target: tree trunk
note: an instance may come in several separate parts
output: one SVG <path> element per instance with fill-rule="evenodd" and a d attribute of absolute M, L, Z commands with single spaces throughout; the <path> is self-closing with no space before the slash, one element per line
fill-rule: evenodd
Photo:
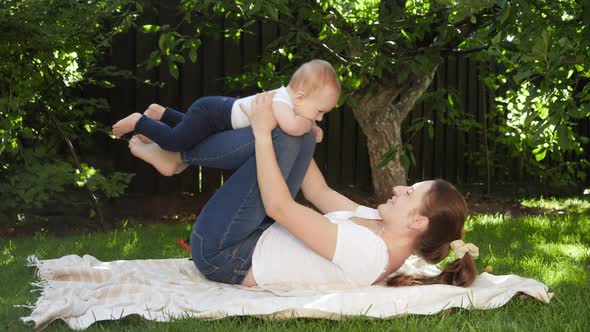
<path fill-rule="evenodd" d="M 400 152 L 404 151 L 401 136 L 401 128 L 403 120 L 413 108 L 418 98 L 426 91 L 432 80 L 437 67 L 435 65 L 428 75 L 410 78 L 400 85 L 393 80 L 378 86 L 376 93 L 366 93 L 355 98 L 356 105 L 353 109 L 354 115 L 367 138 L 369 157 L 372 173 L 372 181 L 376 196 L 381 199 L 386 199 L 392 195 L 392 188 L 397 185 L 405 185 L 407 177 L 406 173 L 399 160 Z M 381 157 L 393 148 L 397 151 L 396 156 L 383 167 L 378 167 Z"/>

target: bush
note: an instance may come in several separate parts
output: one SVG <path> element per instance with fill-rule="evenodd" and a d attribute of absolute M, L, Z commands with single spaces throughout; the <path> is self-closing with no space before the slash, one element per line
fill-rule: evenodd
<path fill-rule="evenodd" d="M 110 81 L 114 77 L 128 74 L 100 64 L 101 57 L 109 47 L 113 36 L 131 26 L 141 8 L 128 1 L 114 0 L 36 0 L 12 1 L 0 0 L 0 219 L 0 223 L 15 223 L 70 189 L 82 187 L 100 191 L 103 196 L 113 197 L 121 194 L 129 182 L 132 175 L 117 172 L 105 177 L 100 171 L 77 161 L 74 146 L 90 141 L 95 133 L 106 133 L 105 128 L 92 116 L 108 107 L 105 100 L 81 97 L 83 89 L 114 86 Z"/>

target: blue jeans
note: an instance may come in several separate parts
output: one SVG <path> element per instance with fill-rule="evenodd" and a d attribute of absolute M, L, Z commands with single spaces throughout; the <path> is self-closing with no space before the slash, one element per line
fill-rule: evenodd
<path fill-rule="evenodd" d="M 188 150 L 208 137 L 219 132 L 233 129 L 231 122 L 231 110 L 236 98 L 217 96 L 211 96 L 198 99 L 191 105 L 185 114 L 184 114 L 167 107 L 160 121 L 154 120 L 144 115 L 136 122 L 135 128 L 135 132 L 143 135 L 149 138 L 156 143 L 163 149 L 170 151 L 179 152 Z"/>
<path fill-rule="evenodd" d="M 260 236 L 274 221 L 266 215 L 260 194 L 256 174 L 256 162 L 254 154 L 254 138 L 251 127 L 218 133 L 206 139 L 192 149 L 181 153 L 182 160 L 188 164 L 225 169 L 237 169 L 233 174 L 213 196 L 201 210 L 191 233 L 190 244 L 193 262 L 202 274 L 211 280 L 231 284 L 240 284 L 251 266 L 253 251 Z M 296 195 L 312 159 L 315 147 L 315 139 L 312 132 L 297 137 L 288 135 L 277 128 L 272 133 L 275 152 L 278 164 L 285 179 L 292 197 Z"/>

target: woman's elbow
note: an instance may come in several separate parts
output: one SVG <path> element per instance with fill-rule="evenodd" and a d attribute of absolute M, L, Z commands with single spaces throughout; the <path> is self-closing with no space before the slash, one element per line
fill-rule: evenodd
<path fill-rule="evenodd" d="M 275 220 L 279 218 L 282 214 L 281 209 L 281 207 L 273 204 L 265 204 L 265 212 L 267 215 L 269 217 Z"/>
<path fill-rule="evenodd" d="M 280 202 L 276 201 L 274 202 L 269 202 L 268 204 L 264 204 L 266 214 L 271 218 L 275 220 L 280 219 L 287 213 L 289 202 Z"/>

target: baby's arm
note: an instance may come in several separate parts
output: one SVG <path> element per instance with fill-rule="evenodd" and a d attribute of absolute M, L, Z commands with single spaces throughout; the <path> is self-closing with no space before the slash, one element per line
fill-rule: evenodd
<path fill-rule="evenodd" d="M 313 121 L 306 119 L 295 114 L 291 108 L 286 104 L 282 102 L 275 101 L 273 104 L 273 112 L 280 128 L 286 133 L 292 136 L 300 136 L 308 132 L 312 127 Z"/>

